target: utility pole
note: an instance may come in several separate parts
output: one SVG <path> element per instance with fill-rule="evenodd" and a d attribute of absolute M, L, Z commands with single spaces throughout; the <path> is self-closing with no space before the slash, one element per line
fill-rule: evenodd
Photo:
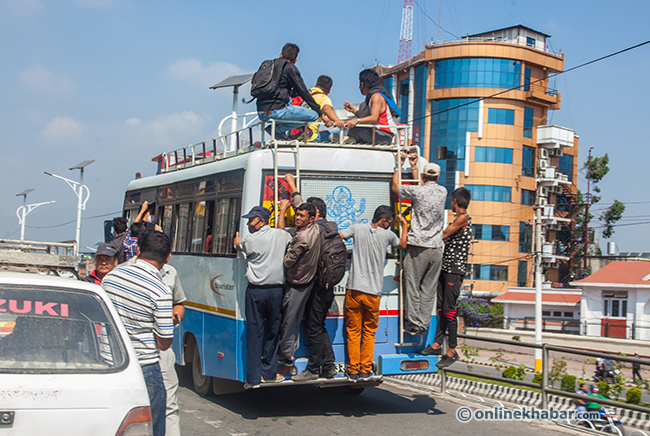
<path fill-rule="evenodd" d="M 546 197 L 541 197 L 542 186 L 538 181 L 537 194 L 537 200 L 535 208 L 534 233 L 534 249 L 535 269 L 534 273 L 535 285 L 535 342 L 538 346 L 542 344 L 542 259 L 543 249 L 542 226 L 541 220 L 542 214 L 542 210 L 546 202 Z M 542 370 L 542 349 L 535 349 L 535 367 L 533 371 L 538 372 Z"/>
<path fill-rule="evenodd" d="M 586 197 L 585 218 L 584 246 L 583 250 L 584 254 L 583 263 L 583 274 L 586 274 L 587 270 L 588 257 L 589 241 L 589 211 L 591 199 L 590 192 L 591 165 L 591 152 L 594 147 L 590 147 L 588 156 L 587 175 L 587 193 Z"/>

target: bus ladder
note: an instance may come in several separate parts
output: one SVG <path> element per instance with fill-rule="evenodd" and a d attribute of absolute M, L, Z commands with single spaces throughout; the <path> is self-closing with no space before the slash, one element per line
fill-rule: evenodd
<path fill-rule="evenodd" d="M 395 347 L 404 347 L 421 346 L 423 342 L 423 335 L 419 335 L 420 337 L 419 342 L 405 342 L 404 337 L 404 269 L 403 265 L 404 259 L 404 252 L 400 249 L 399 256 L 399 283 L 398 294 L 399 306 L 398 310 L 399 316 L 399 342 L 394 344 Z M 403 166 L 401 163 L 401 157 L 402 147 L 399 140 L 397 140 L 397 161 L 396 165 L 398 168 L 398 186 L 401 187 L 403 182 L 412 182 L 419 183 L 420 179 L 402 179 Z M 404 203 L 398 190 L 397 194 L 398 210 L 400 215 L 402 212 L 402 206 Z M 400 225 L 400 237 L 403 232 L 408 231 L 408 229 Z M 408 156 L 405 162 L 405 164 L 408 160 Z M 409 138 L 407 134 L 405 138 Z"/>
<path fill-rule="evenodd" d="M 274 219 L 275 225 L 277 228 L 278 218 L 278 210 L 280 202 L 279 197 L 279 178 L 278 157 L 278 153 L 286 153 L 295 154 L 295 184 L 297 189 L 300 190 L 300 141 L 296 140 L 291 143 L 295 146 L 292 148 L 281 148 L 275 134 L 276 130 L 275 120 L 271 119 L 271 137 L 273 142 L 274 156 Z M 309 123 L 304 123 L 303 145 L 307 145 Z M 262 135 L 264 135 L 264 124 L 262 127 Z"/>

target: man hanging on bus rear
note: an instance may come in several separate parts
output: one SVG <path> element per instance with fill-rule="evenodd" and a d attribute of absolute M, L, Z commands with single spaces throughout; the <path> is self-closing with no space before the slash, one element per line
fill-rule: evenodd
<path fill-rule="evenodd" d="M 264 61 L 252 79 L 251 90 L 251 95 L 257 99 L 258 116 L 261 121 L 276 120 L 276 137 L 280 139 L 289 138 L 291 129 L 300 127 L 300 123 L 286 123 L 280 121 L 291 121 L 314 122 L 323 114 L 320 107 L 314 99 L 304 83 L 299 71 L 295 66 L 299 50 L 297 44 L 286 43 L 278 59 Z M 299 95 L 311 109 L 292 105 L 290 98 Z"/>

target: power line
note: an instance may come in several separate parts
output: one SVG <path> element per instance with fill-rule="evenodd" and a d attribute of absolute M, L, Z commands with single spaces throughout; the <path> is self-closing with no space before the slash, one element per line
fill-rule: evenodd
<path fill-rule="evenodd" d="M 72 220 L 64 223 L 48 226 L 27 226 L 25 227 L 36 229 L 45 229 L 62 227 L 76 222 L 76 220 Z M 100 215 L 93 216 L 89 217 L 82 217 L 82 220 L 88 220 L 93 219 L 100 218 L 117 214 L 118 214 L 122 211 L 115 211 L 117 212 L 112 212 Z"/>
<path fill-rule="evenodd" d="M 542 78 L 510 88 L 509 88 L 486 97 L 481 97 L 463 104 L 427 115 L 425 115 L 419 118 L 413 119 L 413 121 L 418 121 L 463 107 L 488 99 L 494 98 L 498 96 L 523 87 L 529 86 L 556 76 L 570 72 L 586 66 L 609 58 L 618 55 L 645 45 L 650 44 L 650 40 L 643 42 L 635 45 L 584 63 L 560 72 L 549 74 L 546 78 Z"/>
<path fill-rule="evenodd" d="M 424 16 L 430 20 L 435 25 L 445 32 L 452 36 L 456 38 L 460 38 L 460 37 L 448 31 L 441 26 L 426 13 L 420 5 L 418 1 L 414 0 L 414 2 L 420 10 Z"/>
<path fill-rule="evenodd" d="M 10 233 L 3 237 L 3 239 L 6 239 L 12 236 L 20 231 L 20 226 L 18 229 L 11 233 Z"/>

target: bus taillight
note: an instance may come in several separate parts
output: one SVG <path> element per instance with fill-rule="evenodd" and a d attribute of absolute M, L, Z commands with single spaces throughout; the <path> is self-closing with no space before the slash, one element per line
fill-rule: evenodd
<path fill-rule="evenodd" d="M 429 364 L 428 360 L 405 360 L 400 363 L 400 368 L 402 371 L 406 371 L 425 370 L 429 368 Z"/>

